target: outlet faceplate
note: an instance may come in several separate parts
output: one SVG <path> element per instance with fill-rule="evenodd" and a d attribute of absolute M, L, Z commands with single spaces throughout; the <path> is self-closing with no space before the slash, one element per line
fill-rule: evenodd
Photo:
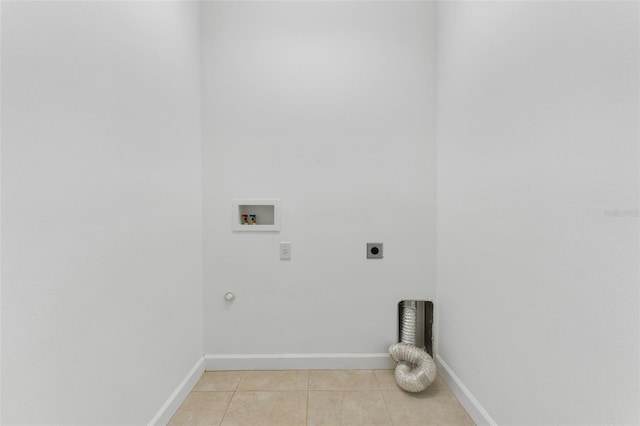
<path fill-rule="evenodd" d="M 280 245 L 280 259 L 283 260 L 291 260 L 291 252 L 292 246 L 291 242 L 281 242 Z"/>
<path fill-rule="evenodd" d="M 367 258 L 370 259 L 383 259 L 383 243 L 379 242 L 381 243 L 367 243 Z"/>

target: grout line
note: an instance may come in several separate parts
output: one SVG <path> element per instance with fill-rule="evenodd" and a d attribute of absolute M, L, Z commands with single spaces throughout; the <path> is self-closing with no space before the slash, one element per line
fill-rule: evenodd
<path fill-rule="evenodd" d="M 242 371 L 240 373 L 240 377 L 234 389 L 234 392 L 238 390 L 239 388 L 240 383 L 241 383 L 245 373 L 246 372 Z"/>
<path fill-rule="evenodd" d="M 307 379 L 308 377 L 307 384 L 307 398 L 306 411 L 305 422 L 305 426 L 307 426 L 309 421 L 309 404 L 310 384 L 310 372 L 309 370 L 305 370 L 307 371 Z"/>
<path fill-rule="evenodd" d="M 221 426 L 223 423 L 227 413 L 228 413 L 231 403 L 235 395 L 235 391 L 234 391 L 231 396 L 231 398 L 230 398 L 224 413 L 220 421 L 219 426 Z"/>
<path fill-rule="evenodd" d="M 243 378 L 244 372 L 242 372 L 241 371 L 240 378 L 233 391 L 226 408 L 224 413 L 220 421 L 219 426 L 221 426 L 223 423 L 227 413 L 228 413 L 231 404 L 235 396 L 237 389 L 239 386 L 241 379 Z"/>
<path fill-rule="evenodd" d="M 387 402 L 385 397 L 382 391 L 378 377 L 374 369 L 374 375 L 376 379 L 377 385 L 378 383 L 378 390 L 380 393 L 385 409 L 385 411 L 390 422 L 392 426 L 394 426 L 394 423 L 388 408 Z"/>
<path fill-rule="evenodd" d="M 377 385 L 379 391 L 380 389 L 380 383 L 378 379 L 378 377 L 376 373 L 376 370 L 373 370 L 373 372 Z"/>

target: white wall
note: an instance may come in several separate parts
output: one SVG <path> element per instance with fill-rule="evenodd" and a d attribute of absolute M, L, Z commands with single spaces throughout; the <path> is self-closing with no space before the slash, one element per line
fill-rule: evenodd
<path fill-rule="evenodd" d="M 639 424 L 638 361 L 638 151 L 639 119 L 638 2 L 445 2 L 438 6 L 438 256 L 439 354 L 498 424 Z M 607 217 L 608 208 L 636 217 Z"/>
<path fill-rule="evenodd" d="M 149 421 L 202 355 L 201 201 L 200 87 L 198 5 L 193 3 L 156 2 L 2 2 L 2 22 L 2 394 L 2 424 L 142 424 Z"/>
<path fill-rule="evenodd" d="M 208 2 L 203 5 L 204 139 L 204 201 L 205 353 L 216 354 L 383 353 L 397 337 L 396 303 L 403 298 L 435 298 L 435 3 L 348 2 Z M 280 198 L 282 202 L 282 228 L 280 234 L 231 233 L 231 202 L 233 198 Z M 384 260 L 365 260 L 365 242 L 384 242 Z M 279 261 L 279 241 L 293 242 L 293 260 Z M 234 304 L 224 304 L 223 295 L 228 290 L 238 295 Z"/>

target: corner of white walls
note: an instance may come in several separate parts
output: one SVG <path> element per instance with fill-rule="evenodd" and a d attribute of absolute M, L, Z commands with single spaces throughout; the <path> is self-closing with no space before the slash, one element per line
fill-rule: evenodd
<path fill-rule="evenodd" d="M 495 425 L 497 424 L 471 392 L 443 359 L 439 354 L 435 356 L 440 375 L 474 421 L 478 425 Z"/>
<path fill-rule="evenodd" d="M 194 387 L 204 372 L 205 368 L 204 356 L 200 358 L 178 386 L 165 402 L 156 414 L 148 424 L 148 426 L 163 425 L 167 424 Z"/>

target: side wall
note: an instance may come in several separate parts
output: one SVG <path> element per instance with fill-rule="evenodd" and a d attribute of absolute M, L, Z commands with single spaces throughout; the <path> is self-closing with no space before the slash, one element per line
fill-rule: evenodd
<path fill-rule="evenodd" d="M 2 2 L 2 10 L 2 400 L 2 424 L 141 424 L 148 423 L 202 355 L 201 200 L 200 88 L 198 5 L 193 3 L 153 2 Z"/>
<path fill-rule="evenodd" d="M 397 336 L 396 304 L 403 298 L 434 299 L 435 286 L 435 3 L 333 2 L 206 2 L 203 6 L 204 125 L 205 323 L 205 352 L 209 354 L 319 354 L 320 360 L 326 353 L 384 353 Z M 232 198 L 279 198 L 282 202 L 282 228 L 280 234 L 231 232 Z M 366 242 L 384 242 L 384 260 L 366 260 Z M 279 261 L 280 241 L 292 241 L 292 261 Z M 227 290 L 238 296 L 234 303 L 226 303 L 222 297 Z"/>
<path fill-rule="evenodd" d="M 438 61 L 438 250 L 439 355 L 498 424 L 638 424 L 639 377 L 638 338 L 638 223 L 639 87 L 638 2 L 444 2 L 439 6 Z"/>

